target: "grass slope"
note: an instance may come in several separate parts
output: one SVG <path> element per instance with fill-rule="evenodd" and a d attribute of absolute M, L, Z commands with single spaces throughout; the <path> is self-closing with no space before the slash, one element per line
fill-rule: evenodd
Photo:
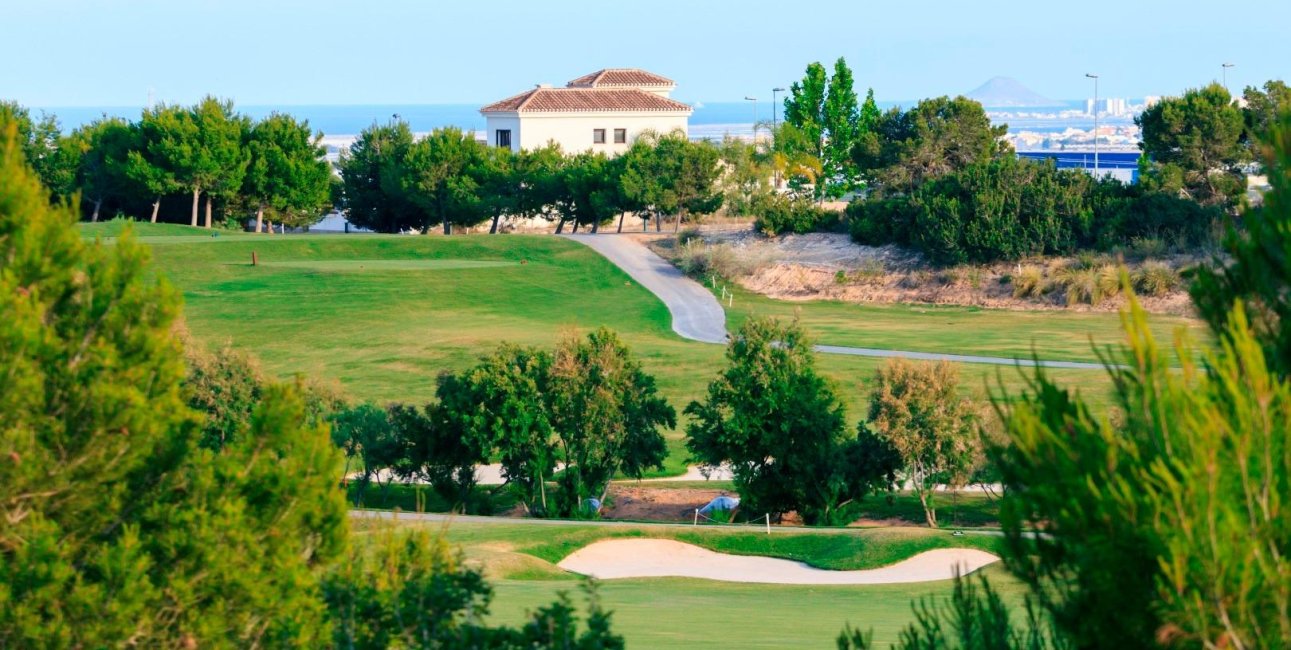
<path fill-rule="evenodd" d="M 299 372 L 338 380 L 360 400 L 424 402 L 431 398 L 439 372 L 464 368 L 502 341 L 549 346 L 566 330 L 606 326 L 618 331 L 680 412 L 690 400 L 703 397 L 706 385 L 724 364 L 722 347 L 685 341 L 672 332 L 667 307 L 616 267 L 586 247 L 551 236 L 376 236 L 342 235 L 277 236 L 205 231 L 172 224 L 138 224 L 136 234 L 152 247 L 157 268 L 184 293 L 186 323 L 196 337 L 211 346 L 229 342 L 257 353 L 268 370 L 284 377 Z M 1017 326 L 1016 312 L 950 326 L 938 324 L 939 314 L 912 311 L 881 321 L 881 339 L 848 338 L 847 329 L 868 319 L 804 319 L 823 342 L 889 344 L 920 350 L 995 353 L 991 340 L 1029 340 L 1028 326 Z M 853 422 L 862 415 L 871 376 L 883 360 L 825 355 L 819 361 L 823 371 L 836 380 Z M 1023 377 L 1014 369 L 970 364 L 962 369 L 967 387 L 981 395 L 998 382 L 1012 393 L 1022 389 Z M 1104 400 L 1109 383 L 1103 371 L 1052 371 L 1052 375 Z M 730 319 L 733 326 L 752 313 L 744 307 L 750 302 L 771 313 L 790 314 L 806 306 L 740 297 Z M 671 455 L 665 473 L 677 473 L 686 464 L 680 429 L 670 436 Z M 89 237 L 119 237 L 124 224 L 113 221 L 82 225 L 82 232 Z M 260 265 L 249 264 L 254 251 Z"/>

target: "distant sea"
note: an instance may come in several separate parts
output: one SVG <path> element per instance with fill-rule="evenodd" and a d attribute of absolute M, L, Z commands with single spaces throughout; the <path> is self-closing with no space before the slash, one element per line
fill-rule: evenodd
<path fill-rule="evenodd" d="M 238 110 L 257 119 L 275 112 L 287 113 L 308 121 L 314 129 L 322 132 L 330 146 L 345 143 L 368 126 L 389 120 L 396 115 L 407 121 L 415 132 L 428 132 L 438 127 L 455 126 L 464 130 L 483 131 L 486 122 L 478 110 L 482 104 L 422 104 L 418 105 L 254 105 L 238 106 Z M 690 135 L 696 138 L 719 139 L 725 135 L 747 138 L 752 134 L 755 116 L 759 124 L 772 121 L 771 102 L 762 100 L 755 105 L 750 102 L 696 102 L 690 121 Z M 1071 117 L 1059 119 L 1056 115 L 1059 111 L 1083 108 L 1083 101 L 1065 101 L 1059 106 L 1044 108 L 986 108 L 994 120 L 1008 123 L 1011 131 L 1026 130 L 1044 132 L 1058 132 L 1068 128 L 1091 129 L 1093 118 Z M 139 117 L 141 107 L 51 107 L 34 109 L 33 113 L 47 112 L 57 116 L 63 129 L 68 131 L 105 115 L 133 120 Z M 897 106 L 912 106 L 914 101 L 878 103 L 882 110 Z M 1128 124 L 1133 120 L 1126 118 L 1104 118 L 1103 124 Z M 782 117 L 782 105 L 777 107 L 776 118 Z"/>

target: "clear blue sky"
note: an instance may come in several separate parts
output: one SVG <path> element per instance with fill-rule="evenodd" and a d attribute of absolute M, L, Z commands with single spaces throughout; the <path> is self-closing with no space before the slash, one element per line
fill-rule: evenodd
<path fill-rule="evenodd" d="M 1252 0 L 1232 4 L 1203 0 L 1095 0 L 1056 3 L 1051 0 L 797 1 L 630 0 L 445 2 L 440 0 L 4 0 L 0 61 L 0 96 L 31 106 L 140 106 L 152 87 L 159 101 L 190 102 L 209 92 L 249 105 L 475 103 L 499 99 L 541 82 L 558 83 L 601 67 L 643 67 L 673 78 L 680 84 L 675 96 L 686 101 L 725 102 L 752 95 L 769 100 L 769 89 L 800 77 L 806 62 L 846 56 L 861 88 L 872 86 L 880 100 L 890 101 L 966 92 L 994 75 L 1012 76 L 1043 95 L 1062 100 L 1089 95 L 1085 72 L 1100 72 L 1104 96 L 1170 94 L 1219 78 L 1221 62 L 1235 63 L 1228 80 L 1233 88 L 1291 75 L 1291 0 Z"/>

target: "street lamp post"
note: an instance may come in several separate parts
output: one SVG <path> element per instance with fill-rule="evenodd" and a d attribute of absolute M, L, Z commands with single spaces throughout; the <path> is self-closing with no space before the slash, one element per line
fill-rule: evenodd
<path fill-rule="evenodd" d="M 784 92 L 786 88 L 780 87 L 772 88 L 773 100 L 773 135 L 778 126 L 778 106 L 776 98 L 776 94 L 780 92 Z"/>
<path fill-rule="evenodd" d="M 1099 75 L 1086 73 L 1086 77 L 1094 80 L 1094 102 L 1093 106 L 1094 122 L 1094 175 L 1095 179 L 1099 179 L 1099 152 L 1098 141 L 1099 137 L 1098 126 L 1098 85 Z"/>
<path fill-rule="evenodd" d="M 1222 73 L 1222 77 L 1223 83 L 1225 90 L 1228 90 L 1227 79 L 1226 81 L 1227 70 L 1235 66 L 1235 64 L 1229 63 L 1221 63 Z"/>
<path fill-rule="evenodd" d="M 753 97 L 746 96 L 744 100 L 752 102 L 753 116 L 753 126 L 752 124 L 753 132 L 752 140 L 755 145 L 756 144 L 757 114 L 757 100 Z"/>

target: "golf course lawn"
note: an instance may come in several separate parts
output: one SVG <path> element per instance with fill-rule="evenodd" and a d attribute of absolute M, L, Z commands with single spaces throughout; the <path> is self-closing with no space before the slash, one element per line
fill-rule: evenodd
<path fill-rule="evenodd" d="M 878 642 L 895 641 L 900 628 L 913 619 L 910 604 L 919 597 L 946 597 L 952 588 L 948 581 L 900 585 L 812 586 L 730 583 L 682 578 L 603 580 L 598 591 L 605 607 L 614 611 L 614 629 L 625 636 L 630 647 L 684 647 L 733 648 L 762 647 L 828 647 L 845 624 L 873 629 Z M 999 538 L 979 536 L 952 537 L 949 533 L 916 528 L 853 529 L 814 533 L 775 528 L 771 536 L 754 529 L 674 526 L 639 527 L 568 525 L 481 524 L 462 521 L 420 524 L 404 520 L 400 526 L 427 526 L 463 549 L 468 559 L 484 567 L 496 592 L 491 609 L 493 621 L 514 624 L 529 611 L 550 601 L 561 591 L 569 592 L 577 604 L 584 604 L 577 577 L 552 565 L 573 551 L 600 539 L 623 537 L 661 537 L 699 545 L 719 552 L 789 558 L 832 569 L 859 569 L 886 566 L 933 548 L 970 547 L 993 551 Z M 994 565 L 983 571 L 1012 605 L 1019 601 L 1021 589 L 1005 572 Z M 358 541 L 391 525 L 386 522 L 354 521 Z"/>
<path fill-rule="evenodd" d="M 552 236 L 500 236 L 252 235 L 166 224 L 137 224 L 138 239 L 151 246 L 157 269 L 184 294 L 186 325 L 196 338 L 211 347 L 228 343 L 254 351 L 269 372 L 282 376 L 300 373 L 336 380 L 356 399 L 421 402 L 431 399 L 439 372 L 464 368 L 502 341 L 549 346 L 565 333 L 605 325 L 621 334 L 679 412 L 693 399 L 702 398 L 706 385 L 723 365 L 723 347 L 684 340 L 672 332 L 667 307 L 616 267 L 586 247 Z M 1118 341 L 1118 315 L 968 311 L 953 319 L 945 309 L 782 303 L 740 293 L 729 323 L 735 326 L 752 311 L 790 315 L 798 311 L 820 342 L 974 354 L 1027 353 L 1032 340 L 1042 358 L 1081 358 L 1077 348 L 1091 335 L 1102 345 Z M 852 421 L 861 417 L 869 382 L 882 359 L 821 355 L 820 368 L 836 381 Z M 967 390 L 982 395 L 997 385 L 1016 395 L 1025 384 L 1017 368 L 967 364 L 961 370 Z M 1053 370 L 1050 375 L 1085 392 L 1095 403 L 1105 402 L 1110 383 L 1102 370 Z M 679 473 L 685 464 L 681 425 L 670 437 L 671 453 L 665 473 Z M 120 221 L 81 225 L 84 236 L 110 238 L 122 234 Z M 1035 327 L 1051 317 L 1062 326 L 1046 326 L 1044 338 L 1035 338 Z"/>

